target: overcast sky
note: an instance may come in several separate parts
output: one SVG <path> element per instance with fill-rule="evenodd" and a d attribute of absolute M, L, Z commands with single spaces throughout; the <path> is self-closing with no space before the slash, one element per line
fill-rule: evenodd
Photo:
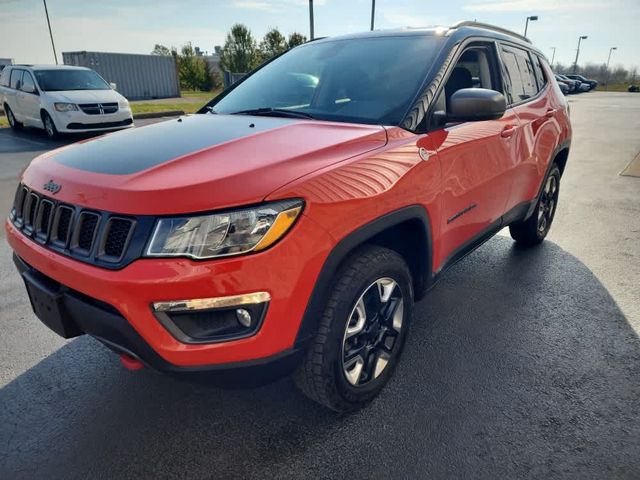
<path fill-rule="evenodd" d="M 48 0 L 50 17 L 60 61 L 60 52 L 82 50 L 139 53 L 149 53 L 156 43 L 179 47 L 188 41 L 208 51 L 223 43 L 225 34 L 235 22 L 245 23 L 258 38 L 272 27 L 277 27 L 285 34 L 296 31 L 309 35 L 308 0 Z M 529 24 L 529 38 L 551 59 L 553 47 L 557 47 L 556 60 L 566 64 L 573 63 L 578 35 L 589 35 L 581 49 L 580 62 L 605 63 L 611 46 L 619 47 L 612 59 L 612 65 L 640 66 L 640 46 L 637 34 L 640 23 L 640 0 L 444 0 L 436 1 L 414 0 L 377 0 L 376 28 L 438 25 L 450 25 L 461 19 L 473 19 L 500 25 L 522 33 L 526 16 L 539 14 L 540 20 Z M 0 57 L 8 57 L 22 63 L 52 63 L 53 59 L 42 0 L 0 0 Z M 369 29 L 371 0 L 315 0 L 315 36 L 331 36 Z"/>

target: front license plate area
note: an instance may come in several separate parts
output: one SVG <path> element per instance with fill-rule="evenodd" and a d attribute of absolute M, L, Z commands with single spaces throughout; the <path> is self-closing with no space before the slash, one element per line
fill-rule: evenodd
<path fill-rule="evenodd" d="M 64 313 L 63 296 L 60 286 L 46 279 L 34 275 L 28 271 L 24 271 L 23 277 L 33 310 L 39 320 L 56 333 L 64 338 L 72 338 L 81 335 L 82 333 L 71 319 L 67 318 Z"/>

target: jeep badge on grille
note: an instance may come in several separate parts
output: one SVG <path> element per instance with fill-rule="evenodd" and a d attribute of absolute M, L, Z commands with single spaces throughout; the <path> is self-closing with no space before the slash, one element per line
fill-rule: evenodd
<path fill-rule="evenodd" d="M 48 181 L 45 185 L 44 183 L 43 189 L 54 194 L 58 193 L 61 189 L 61 185 L 60 185 L 56 183 L 52 180 Z"/>

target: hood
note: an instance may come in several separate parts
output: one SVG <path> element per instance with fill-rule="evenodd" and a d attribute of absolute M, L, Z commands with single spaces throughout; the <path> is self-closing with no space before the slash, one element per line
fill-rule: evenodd
<path fill-rule="evenodd" d="M 50 91 L 46 92 L 47 97 L 53 102 L 76 103 L 74 104 L 85 103 L 102 103 L 117 102 L 123 97 L 113 90 L 109 89 L 105 90 L 81 90 L 59 91 Z"/>
<path fill-rule="evenodd" d="M 42 187 L 51 180 L 62 186 L 55 199 L 91 208 L 125 214 L 152 215 L 198 212 L 260 202 L 271 192 L 292 181 L 321 168 L 384 146 L 387 140 L 386 131 L 382 126 L 361 125 L 268 117 L 202 114 L 185 117 L 148 126 L 114 133 L 49 152 L 35 159 L 23 174 L 23 183 L 45 194 Z"/>

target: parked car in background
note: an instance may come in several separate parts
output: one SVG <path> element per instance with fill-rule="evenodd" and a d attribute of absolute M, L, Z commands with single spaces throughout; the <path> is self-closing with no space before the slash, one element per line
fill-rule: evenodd
<path fill-rule="evenodd" d="M 11 128 L 20 130 L 24 125 L 44 129 L 51 139 L 61 133 L 105 131 L 133 127 L 133 121 L 131 109 L 127 99 L 114 90 L 113 86 L 108 83 L 93 70 L 81 67 L 43 65 L 14 65 L 5 67 L 0 75 L 0 103 L 3 107 Z"/>
<path fill-rule="evenodd" d="M 553 223 L 572 136 L 568 107 L 543 53 L 519 34 L 485 24 L 464 22 L 445 28 L 378 31 L 321 39 L 301 45 L 266 63 L 207 104 L 197 114 L 68 146 L 37 157 L 23 173 L 6 226 L 7 236 L 37 317 L 57 334 L 69 338 L 89 333 L 119 354 L 123 364 L 132 370 L 147 366 L 186 378 L 203 377 L 208 380 L 264 382 L 292 372 L 299 388 L 312 399 L 336 411 L 357 410 L 375 397 L 395 372 L 410 328 L 414 306 L 449 268 L 506 226 L 521 248 L 542 244 Z M 489 268 L 480 275 L 519 275 Z"/>
<path fill-rule="evenodd" d="M 588 79 L 581 75 L 573 74 L 568 74 L 567 77 L 571 79 L 580 81 L 584 84 L 588 84 L 590 88 L 590 90 L 595 90 L 597 87 L 598 83 L 597 81 L 592 79 Z"/>
<path fill-rule="evenodd" d="M 556 77 L 558 77 L 563 81 L 568 84 L 569 84 L 571 90 L 569 91 L 572 93 L 579 93 L 582 91 L 581 88 L 582 83 L 578 80 L 571 79 L 561 74 L 556 74 Z"/>
<path fill-rule="evenodd" d="M 558 82 L 560 89 L 564 95 L 568 95 L 569 93 L 569 89 L 568 85 L 563 82 Z"/>
<path fill-rule="evenodd" d="M 564 79 L 560 76 L 556 74 L 554 76 L 557 82 L 560 87 L 562 92 L 566 95 L 566 94 L 574 92 L 576 88 L 576 86 L 575 82 L 570 82 Z"/>

